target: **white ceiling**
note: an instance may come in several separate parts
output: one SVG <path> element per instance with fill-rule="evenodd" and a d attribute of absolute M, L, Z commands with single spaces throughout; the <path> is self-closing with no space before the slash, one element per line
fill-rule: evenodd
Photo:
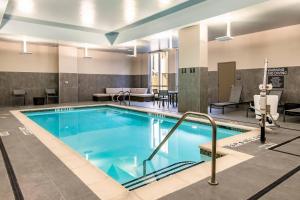
<path fill-rule="evenodd" d="M 229 17 L 232 22 L 232 36 L 239 35 L 296 24 L 300 24 L 300 0 L 198 0 L 0 0 L 0 24 L 2 22 L 0 29 L 0 37 L 4 38 L 22 40 L 25 36 L 28 41 L 44 42 L 74 45 L 79 46 L 90 46 L 94 48 L 111 48 L 105 36 L 105 33 L 117 30 L 119 33 L 116 44 L 137 40 L 141 47 L 149 47 L 149 40 L 156 39 L 159 37 L 166 37 L 166 34 L 156 34 L 162 32 L 173 34 L 179 28 L 192 25 L 201 21 L 207 20 L 210 40 L 225 34 L 226 28 L 226 21 Z M 190 4 L 182 9 L 173 9 L 189 2 Z M 155 15 L 159 15 L 159 17 L 147 21 L 145 18 Z M 167 9 L 174 11 L 166 15 L 161 15 Z M 2 21 L 1 11 L 5 10 L 5 14 Z M 125 44 L 131 46 L 135 43 L 130 42 Z M 154 37 L 150 36 L 156 33 Z"/>
<path fill-rule="evenodd" d="M 161 11 L 187 1 L 188 0 L 11 0 L 8 5 L 6 12 L 6 14 L 38 20 L 53 22 L 78 26 L 88 27 L 108 32 L 125 26 Z"/>
<path fill-rule="evenodd" d="M 300 24 L 300 0 L 273 0 L 264 3 L 252 6 L 242 9 L 228 13 L 227 14 L 210 19 L 207 20 L 209 33 L 209 40 L 213 40 L 217 37 L 222 36 L 226 34 L 226 20 L 231 21 L 231 32 L 233 36 L 241 35 L 272 29 L 291 25 Z"/>

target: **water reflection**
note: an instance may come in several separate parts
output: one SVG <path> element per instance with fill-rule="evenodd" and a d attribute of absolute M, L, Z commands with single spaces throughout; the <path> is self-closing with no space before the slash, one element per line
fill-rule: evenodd
<path fill-rule="evenodd" d="M 163 122 L 164 121 L 160 119 L 156 119 L 152 118 L 151 121 L 151 148 L 154 149 L 161 143 L 168 133 L 168 131 L 171 129 L 161 126 L 161 125 Z M 168 140 L 162 147 L 160 150 L 161 151 L 166 154 L 168 154 Z"/>

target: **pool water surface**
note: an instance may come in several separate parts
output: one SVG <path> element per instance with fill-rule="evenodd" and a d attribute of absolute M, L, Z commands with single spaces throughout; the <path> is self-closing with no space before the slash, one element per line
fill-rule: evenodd
<path fill-rule="evenodd" d="M 143 176 L 143 162 L 153 151 L 168 133 L 178 120 L 174 118 L 157 116 L 157 115 L 109 106 L 100 106 L 96 107 L 77 108 L 66 110 L 50 110 L 42 111 L 24 112 L 25 115 L 76 151 L 82 156 L 121 184 L 139 177 Z M 199 145 L 211 142 L 211 126 L 203 123 L 189 122 L 184 122 L 175 132 L 163 146 L 161 149 L 147 165 L 147 173 L 152 172 L 179 162 L 188 161 L 198 162 L 205 161 L 209 161 L 210 157 L 200 154 Z M 235 135 L 240 134 L 241 130 L 232 129 L 224 127 L 217 127 L 217 139 L 221 139 Z"/>

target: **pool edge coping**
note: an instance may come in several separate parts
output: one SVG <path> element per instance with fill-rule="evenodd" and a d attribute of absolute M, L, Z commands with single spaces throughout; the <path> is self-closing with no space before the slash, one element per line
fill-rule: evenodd
<path fill-rule="evenodd" d="M 77 152 L 30 119 L 24 114 L 22 112 L 27 111 L 46 110 L 50 108 L 40 108 L 16 110 L 9 111 L 27 128 L 62 162 L 90 189 L 102 200 L 125 199 L 139 199 L 144 200 L 149 199 L 156 199 L 164 196 L 202 180 L 210 176 L 211 169 L 210 168 L 211 162 L 209 161 L 199 165 L 190 168 L 165 178 L 159 181 L 154 182 L 133 191 L 129 191 L 116 181 L 101 170 L 85 159 Z M 247 130 L 249 131 L 240 134 L 219 140 L 218 139 L 217 153 L 225 156 L 218 158 L 217 165 L 217 172 L 219 172 L 252 158 L 253 156 L 226 148 L 224 146 L 257 136 L 259 134 L 258 129 L 241 125 L 222 122 L 217 122 L 218 125 L 230 126 L 235 128 Z M 163 111 L 151 110 L 146 108 L 122 106 L 111 104 L 96 104 L 94 105 L 66 106 L 56 107 L 50 107 L 54 109 L 76 107 L 109 106 L 149 113 L 158 114 L 171 117 L 179 118 L 182 115 Z M 211 151 L 211 143 L 206 143 L 208 144 L 201 145 L 200 148 Z M 189 118 L 193 121 L 204 123 L 208 121 L 197 118 Z"/>

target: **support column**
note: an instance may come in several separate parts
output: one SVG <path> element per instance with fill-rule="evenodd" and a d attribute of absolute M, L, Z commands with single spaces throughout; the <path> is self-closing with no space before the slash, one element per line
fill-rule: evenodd
<path fill-rule="evenodd" d="M 59 49 L 59 98 L 59 102 L 61 103 L 74 102 L 78 102 L 78 76 L 77 55 L 77 48 L 74 47 L 62 46 L 60 44 Z"/>
<path fill-rule="evenodd" d="M 207 42 L 208 44 L 207 28 L 206 24 L 201 24 L 181 29 L 179 32 L 179 56 L 178 89 L 178 111 L 181 112 L 192 111 L 204 113 L 207 113 L 208 105 L 208 54 L 207 56 L 208 49 Z"/>

